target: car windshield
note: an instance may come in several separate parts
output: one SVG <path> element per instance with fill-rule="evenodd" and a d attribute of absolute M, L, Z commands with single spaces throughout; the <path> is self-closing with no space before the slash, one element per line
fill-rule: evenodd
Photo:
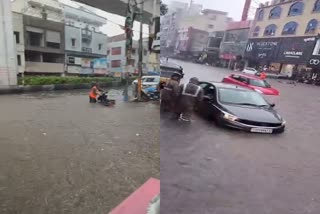
<path fill-rule="evenodd" d="M 257 87 L 270 88 L 271 86 L 266 80 L 252 79 L 248 80 L 250 81 L 250 85 L 257 86 Z"/>
<path fill-rule="evenodd" d="M 269 105 L 265 99 L 258 93 L 254 91 L 243 90 L 235 89 L 224 88 L 220 88 L 219 91 L 219 100 L 221 103 L 228 104 L 242 105 L 261 106 L 265 106 Z"/>

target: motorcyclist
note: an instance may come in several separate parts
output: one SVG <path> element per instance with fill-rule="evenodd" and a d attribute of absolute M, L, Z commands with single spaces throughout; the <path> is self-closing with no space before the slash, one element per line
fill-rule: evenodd
<path fill-rule="evenodd" d="M 190 79 L 189 83 L 184 84 L 180 85 L 181 96 L 179 100 L 179 109 L 181 113 L 180 116 L 180 120 L 188 122 L 192 121 L 191 120 L 192 113 L 194 109 L 196 103 L 202 101 L 203 97 L 203 89 L 199 86 L 199 82 L 198 78 L 194 77 Z"/>
<path fill-rule="evenodd" d="M 102 90 L 99 87 L 97 83 L 94 83 L 93 82 L 92 87 L 89 94 L 89 102 L 92 103 L 96 103 L 97 101 L 97 97 L 101 94 Z"/>
<path fill-rule="evenodd" d="M 174 112 L 175 107 L 177 103 L 177 100 L 179 96 L 180 92 L 179 88 L 179 84 L 181 77 L 181 75 L 180 74 L 175 72 L 171 77 L 171 79 L 167 81 L 162 90 L 161 91 L 161 104 L 160 108 L 162 112 Z"/>

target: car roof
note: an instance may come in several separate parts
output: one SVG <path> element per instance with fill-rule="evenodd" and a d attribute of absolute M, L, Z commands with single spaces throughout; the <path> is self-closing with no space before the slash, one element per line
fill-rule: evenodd
<path fill-rule="evenodd" d="M 160 67 L 164 67 L 171 68 L 179 69 L 179 71 L 182 67 L 177 64 L 169 62 L 162 62 L 164 63 L 160 63 Z"/>
<path fill-rule="evenodd" d="M 254 75 L 248 74 L 241 74 L 237 73 L 233 73 L 229 76 L 234 75 L 236 75 L 249 78 L 249 79 L 262 80 L 260 78 Z"/>
<path fill-rule="evenodd" d="M 245 67 L 245 69 L 249 69 L 256 70 L 255 68 L 251 67 Z"/>
<path fill-rule="evenodd" d="M 142 78 L 160 78 L 160 76 L 154 75 L 153 76 L 151 75 L 147 76 L 142 76 Z"/>
<path fill-rule="evenodd" d="M 209 83 L 213 85 L 217 88 L 223 88 L 234 89 L 238 89 L 242 90 L 251 91 L 251 89 L 248 89 L 244 87 L 237 85 L 227 83 L 217 82 L 211 81 L 207 82 L 205 81 L 201 81 L 201 83 Z"/>

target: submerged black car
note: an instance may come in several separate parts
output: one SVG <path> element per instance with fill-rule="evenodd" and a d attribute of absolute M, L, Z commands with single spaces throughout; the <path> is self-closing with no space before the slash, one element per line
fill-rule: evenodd
<path fill-rule="evenodd" d="M 285 129 L 285 121 L 276 111 L 273 104 L 268 103 L 263 96 L 256 92 L 242 87 L 230 84 L 211 82 L 201 82 L 200 85 L 204 91 L 204 100 L 196 105 L 196 111 L 208 118 L 214 119 L 218 125 L 222 125 L 250 132 L 261 133 L 282 133 Z"/>

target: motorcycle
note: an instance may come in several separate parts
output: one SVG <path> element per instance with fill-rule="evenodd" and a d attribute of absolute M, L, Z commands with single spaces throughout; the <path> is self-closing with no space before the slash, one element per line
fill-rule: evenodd
<path fill-rule="evenodd" d="M 108 97 L 107 92 L 102 92 L 98 98 L 98 102 L 105 106 L 114 106 L 115 104 L 115 100 L 108 99 Z"/>

